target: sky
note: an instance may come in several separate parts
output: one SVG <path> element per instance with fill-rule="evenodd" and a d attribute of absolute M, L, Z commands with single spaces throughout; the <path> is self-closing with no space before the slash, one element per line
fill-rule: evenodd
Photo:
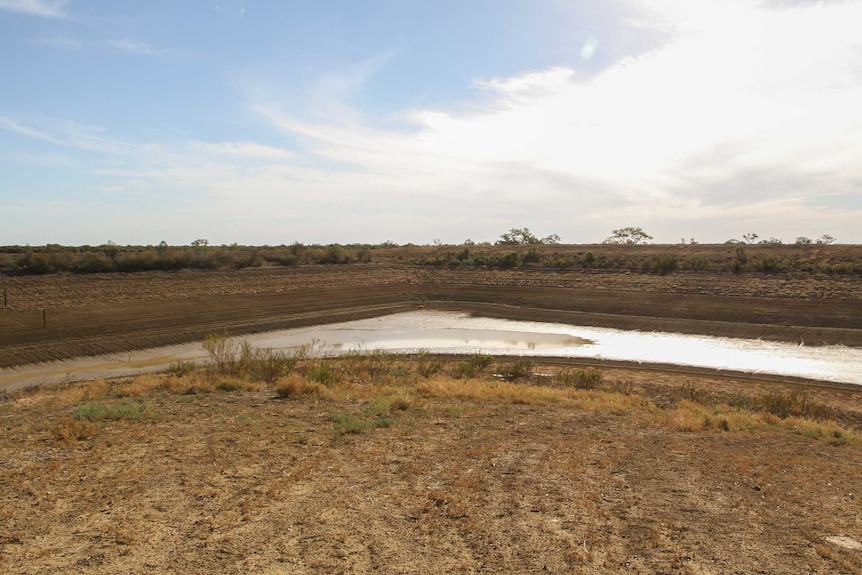
<path fill-rule="evenodd" d="M 188 244 L 202 238 L 213 244 L 281 245 L 295 243 L 446 243 L 494 241 L 510 229 L 526 227 L 539 238 L 557 234 L 564 243 L 599 243 L 620 227 L 639 226 L 659 243 L 719 243 L 751 233 L 787 242 L 829 234 L 842 243 L 862 243 L 862 0 L 0 0 L 0 245 Z"/>

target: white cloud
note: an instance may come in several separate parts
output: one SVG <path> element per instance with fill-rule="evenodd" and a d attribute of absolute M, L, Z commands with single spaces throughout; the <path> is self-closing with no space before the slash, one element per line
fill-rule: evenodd
<path fill-rule="evenodd" d="M 52 121 L 27 121 L 0 116 L 1 129 L 65 146 L 102 152 L 106 160 L 93 169 L 113 196 L 166 198 L 149 203 L 176 206 L 175 213 L 160 220 L 216 242 L 341 241 L 449 241 L 493 239 L 508 228 L 527 226 L 540 235 L 559 234 L 564 241 L 600 241 L 614 228 L 639 224 L 660 241 L 676 242 L 680 237 L 719 242 L 754 230 L 763 237 L 833 234 L 843 241 L 860 242 L 862 159 L 862 53 L 855 24 L 862 21 L 862 2 L 818 3 L 786 7 L 737 1 L 647 0 L 629 2 L 638 25 L 664 29 L 660 46 L 585 77 L 576 69 L 559 66 L 509 77 L 476 80 L 477 102 L 452 109 L 440 107 L 400 112 L 400 129 L 383 128 L 350 104 L 388 59 L 387 53 L 321 78 L 309 92 L 307 110 L 258 101 L 251 109 L 262 119 L 290 136 L 291 151 L 272 141 L 201 142 L 144 146 L 114 142 L 97 128 Z M 216 226 L 224 236 L 216 237 L 206 226 Z"/>
<path fill-rule="evenodd" d="M 30 15 L 48 17 L 59 17 L 65 15 L 64 8 L 68 0 L 0 0 L 0 10 L 5 10 Z"/>
<path fill-rule="evenodd" d="M 284 116 L 269 107 L 257 110 L 287 131 L 307 138 L 309 150 L 317 156 L 362 173 L 384 175 L 390 187 L 443 196 L 467 188 L 491 201 L 494 196 L 510 196 L 513 165 L 523 179 L 577 182 L 580 188 L 537 191 L 557 201 L 562 212 L 583 201 L 584 188 L 604 189 L 607 207 L 592 214 L 609 222 L 616 214 L 647 215 L 665 221 L 697 221 L 740 217 L 749 207 L 762 220 L 779 215 L 811 214 L 812 199 L 825 192 L 854 190 L 862 179 L 862 78 L 862 57 L 857 24 L 862 21 L 861 3 L 815 4 L 776 8 L 733 0 L 719 2 L 686 0 L 657 2 L 653 20 L 673 32 L 667 42 L 649 53 L 620 62 L 596 76 L 581 81 L 577 71 L 559 67 L 508 78 L 477 81 L 476 86 L 492 96 L 490 101 L 458 114 L 439 109 L 418 110 L 409 115 L 417 128 L 411 132 L 388 132 L 350 124 L 311 123 Z M 744 188 L 747 176 L 753 187 L 736 198 L 745 208 L 730 212 L 720 199 L 723 191 Z M 843 216 L 824 208 L 825 219 Z M 643 14 L 654 3 L 639 4 Z"/>
<path fill-rule="evenodd" d="M 0 116 L 0 128 L 22 135 L 41 140 L 56 144 L 62 144 L 62 142 L 50 134 L 28 127 L 10 118 L 4 116 Z"/>

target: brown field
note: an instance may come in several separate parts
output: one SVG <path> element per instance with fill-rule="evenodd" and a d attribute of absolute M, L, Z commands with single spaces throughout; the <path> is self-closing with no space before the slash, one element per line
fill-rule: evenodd
<path fill-rule="evenodd" d="M 858 479 L 862 465 L 862 395 L 848 386 L 815 386 L 717 374 L 600 366 L 602 382 L 593 389 L 576 389 L 551 376 L 504 382 L 490 376 L 508 361 L 501 358 L 482 375 L 453 379 L 453 364 L 444 361 L 436 374 L 419 374 L 416 361 L 403 364 L 386 358 L 384 370 L 366 358 L 323 385 L 310 364 L 270 386 L 208 371 L 85 384 L 7 395 L 0 404 L 0 515 L 0 572 L 17 573 L 686 573 L 862 573 L 862 552 L 826 539 L 841 536 L 862 542 L 862 499 Z M 236 334 L 368 316 L 421 306 L 461 309 L 489 315 L 614 326 L 862 345 L 862 280 L 857 276 L 681 270 L 664 276 L 620 270 L 465 270 L 412 265 L 393 256 L 364 264 L 92 275 L 0 276 L 8 306 L 0 311 L 0 366 L 190 340 L 218 331 Z M 802 417 L 776 415 L 769 401 L 801 405 Z M 581 366 L 550 363 L 531 370 L 551 374 Z"/>

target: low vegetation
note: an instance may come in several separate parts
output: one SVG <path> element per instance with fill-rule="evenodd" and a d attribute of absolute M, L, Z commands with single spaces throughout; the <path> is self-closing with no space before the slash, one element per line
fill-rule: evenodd
<path fill-rule="evenodd" d="M 627 416 L 639 424 L 682 432 L 790 431 L 833 444 L 857 444 L 861 436 L 851 423 L 842 422 L 842 413 L 810 400 L 805 391 L 775 392 L 758 395 L 704 393 L 694 384 L 672 389 L 648 385 L 635 385 L 620 378 L 606 378 L 601 370 L 589 368 L 541 368 L 529 359 L 499 361 L 490 355 L 478 354 L 449 362 L 424 353 L 396 355 L 380 351 L 354 351 L 333 358 L 322 355 L 316 341 L 290 353 L 256 348 L 223 335 L 213 335 L 203 342 L 211 360 L 198 365 L 187 363 L 173 365 L 168 373 L 72 385 L 64 388 L 27 391 L 55 408 L 44 424 L 54 438 L 63 441 L 89 441 L 107 421 L 160 421 L 164 415 L 157 404 L 202 394 L 212 396 L 210 403 L 225 394 L 268 392 L 271 400 L 309 401 L 328 405 L 333 438 L 399 424 L 404 418 L 422 417 L 443 405 L 468 406 L 472 403 L 553 406 Z"/>
<path fill-rule="evenodd" d="M 41 246 L 0 246 L 0 275 L 39 275 L 57 273 L 91 273 L 227 269 L 238 269 L 251 267 L 367 264 L 371 263 L 456 268 L 621 270 L 662 275 L 684 271 L 703 271 L 764 274 L 795 273 L 832 275 L 862 274 L 862 254 L 852 246 L 833 245 L 836 239 L 827 234 L 816 240 L 799 236 L 794 243 L 785 244 L 779 239 L 760 240 L 756 233 L 744 234 L 743 240 L 732 239 L 722 244 L 701 244 L 693 239 L 682 239 L 679 244 L 651 244 L 652 237 L 638 226 L 615 229 L 603 243 L 594 245 L 564 245 L 555 233 L 541 239 L 526 228 L 512 228 L 495 242 L 478 243 L 468 240 L 459 245 L 446 245 L 437 240 L 431 245 L 398 245 L 389 241 L 378 244 L 325 245 L 297 243 L 275 246 L 210 245 L 207 240 L 196 240 L 186 246 L 172 246 L 163 242 L 155 246 L 120 246 L 112 242 L 99 246 L 64 246 L 56 244 Z"/>

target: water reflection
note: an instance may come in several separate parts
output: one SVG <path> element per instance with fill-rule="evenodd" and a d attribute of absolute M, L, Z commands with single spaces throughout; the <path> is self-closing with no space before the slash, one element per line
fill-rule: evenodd
<path fill-rule="evenodd" d="M 441 353 L 463 354 L 480 352 L 498 354 L 606 359 L 647 363 L 662 363 L 803 377 L 828 381 L 862 384 L 862 349 L 838 346 L 808 347 L 766 341 L 630 331 L 472 317 L 462 313 L 419 311 L 391 315 L 365 320 L 253 335 L 246 338 L 253 346 L 287 350 L 316 341 L 322 353 L 337 354 L 357 349 L 413 352 L 421 349 Z M 130 353 L 123 359 L 100 357 L 0 370 L 0 388 L 87 378 L 121 376 L 166 368 L 171 362 L 206 359 L 199 343 Z"/>
<path fill-rule="evenodd" d="M 459 313 L 422 311 L 398 314 L 360 321 L 295 331 L 264 340 L 265 345 L 276 347 L 299 345 L 314 337 L 330 344 L 324 349 L 348 349 L 352 346 L 399 351 L 422 349 L 443 353 L 467 353 L 480 352 L 551 357 L 572 357 L 669 364 L 795 376 L 831 381 L 862 384 L 862 349 L 839 346 L 809 347 L 769 341 L 632 331 L 474 317 Z"/>

